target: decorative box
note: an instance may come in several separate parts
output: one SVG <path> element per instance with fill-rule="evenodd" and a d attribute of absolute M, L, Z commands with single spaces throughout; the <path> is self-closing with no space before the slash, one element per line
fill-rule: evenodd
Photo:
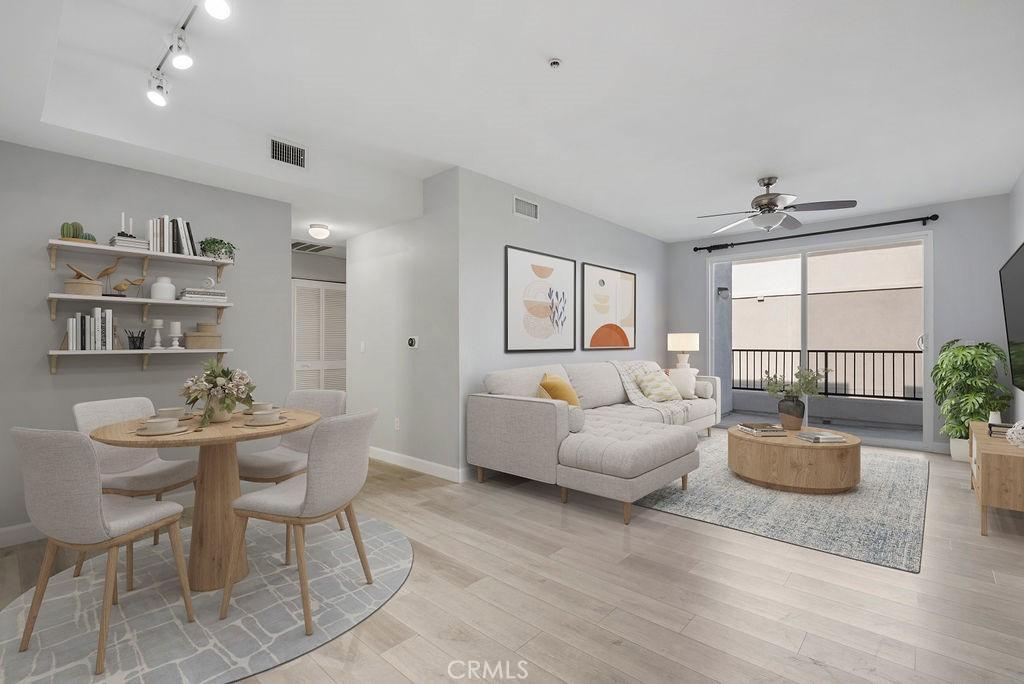
<path fill-rule="evenodd" d="M 217 324 L 207 323 L 196 323 L 197 331 L 185 331 L 185 348 L 190 349 L 213 349 L 222 347 L 222 338 L 219 332 Z"/>

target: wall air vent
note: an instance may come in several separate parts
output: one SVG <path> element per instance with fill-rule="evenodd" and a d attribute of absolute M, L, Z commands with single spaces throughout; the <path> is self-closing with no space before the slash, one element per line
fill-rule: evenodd
<path fill-rule="evenodd" d="M 539 206 L 536 204 L 515 196 L 514 201 L 514 213 L 534 220 L 539 220 Z"/>
<path fill-rule="evenodd" d="M 291 243 L 291 250 L 296 252 L 313 253 L 319 253 L 332 249 L 331 245 L 317 244 L 293 240 Z"/>
<path fill-rule="evenodd" d="M 301 168 L 305 168 L 306 162 L 306 151 L 304 148 L 272 138 L 270 141 L 270 153 L 271 159 L 275 160 Z"/>

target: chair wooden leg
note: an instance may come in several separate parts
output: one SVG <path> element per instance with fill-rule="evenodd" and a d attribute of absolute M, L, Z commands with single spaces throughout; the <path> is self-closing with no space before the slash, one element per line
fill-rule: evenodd
<path fill-rule="evenodd" d="M 476 466 L 477 481 L 482 484 L 485 480 L 485 473 L 484 468 L 480 466 Z"/>
<path fill-rule="evenodd" d="M 354 542 L 358 553 L 367 583 L 372 584 L 373 580 L 370 568 L 361 537 L 357 519 L 351 502 L 344 508 Z"/>
<path fill-rule="evenodd" d="M 78 554 L 73 575 L 75 577 L 80 577 L 86 557 L 86 552 L 81 550 Z"/>
<path fill-rule="evenodd" d="M 297 564 L 298 562 L 300 589 L 303 607 L 305 630 L 307 636 L 313 634 L 313 625 L 311 613 L 311 607 L 308 583 L 308 577 L 307 564 L 305 556 L 304 541 L 304 525 L 295 525 L 294 530 Z"/>
<path fill-rule="evenodd" d="M 153 533 L 153 545 L 158 545 L 159 543 L 160 530 L 156 529 Z M 157 493 L 155 499 L 157 502 L 162 501 L 162 493 Z"/>
<path fill-rule="evenodd" d="M 287 566 L 291 564 L 292 536 L 292 525 L 285 523 L 285 546 L 284 565 Z"/>
<path fill-rule="evenodd" d="M 630 524 L 632 503 L 630 502 L 623 502 L 623 518 L 625 526 Z"/>
<path fill-rule="evenodd" d="M 113 578 L 113 588 L 112 605 L 118 605 L 119 600 L 118 595 L 117 573 L 116 570 L 117 563 L 119 556 L 119 547 L 112 547 L 115 558 L 115 570 Z"/>
<path fill-rule="evenodd" d="M 181 591 L 186 613 L 187 621 L 192 623 L 195 620 L 191 598 L 191 594 L 188 579 L 186 563 L 183 550 L 183 545 L 181 539 L 179 522 L 177 520 L 167 527 L 173 553 L 178 572 Z"/>
<path fill-rule="evenodd" d="M 133 591 L 134 585 L 133 577 L 134 563 L 134 556 L 133 551 L 134 541 L 131 541 L 126 544 L 126 591 L 129 592 Z"/>
<path fill-rule="evenodd" d="M 20 652 L 27 650 L 50 576 L 54 563 L 57 551 L 57 546 L 55 542 L 48 539 L 38 576 L 35 590 L 19 647 Z"/>
<path fill-rule="evenodd" d="M 681 481 L 681 489 L 686 490 L 688 486 L 688 474 L 682 476 Z"/>
<path fill-rule="evenodd" d="M 346 528 L 343 516 L 341 511 L 337 511 L 336 517 L 340 531 L 344 531 Z"/>
<path fill-rule="evenodd" d="M 106 641 L 109 628 L 110 613 L 116 590 L 117 579 L 118 547 L 114 546 L 108 549 L 104 589 L 104 593 L 99 630 L 95 675 L 104 673 Z"/>
<path fill-rule="evenodd" d="M 226 577 L 225 578 L 219 617 L 224 620 L 227 617 L 228 609 L 235 571 L 235 566 L 242 555 L 242 551 L 245 541 L 245 532 L 247 525 L 248 517 L 242 516 L 237 516 L 235 522 L 236 537 L 230 551 L 229 561 L 225 570 Z"/>
<path fill-rule="evenodd" d="M 568 497 L 568 489 L 564 487 L 560 487 L 560 499 L 563 504 L 567 503 Z"/>

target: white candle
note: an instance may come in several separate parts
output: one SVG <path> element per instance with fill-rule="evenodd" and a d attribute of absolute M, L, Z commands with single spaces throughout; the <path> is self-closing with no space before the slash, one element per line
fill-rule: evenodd
<path fill-rule="evenodd" d="M 162 329 L 163 327 L 163 320 L 161 319 L 152 319 L 151 323 L 153 328 L 156 329 Z"/>
<path fill-rule="evenodd" d="M 123 210 L 121 213 L 121 232 L 124 232 L 125 226 L 125 213 Z"/>
<path fill-rule="evenodd" d="M 181 336 L 181 321 L 170 321 L 169 334 L 171 336 Z"/>
<path fill-rule="evenodd" d="M 128 232 L 130 235 L 134 235 L 133 228 L 133 218 L 129 216 L 129 228 Z"/>

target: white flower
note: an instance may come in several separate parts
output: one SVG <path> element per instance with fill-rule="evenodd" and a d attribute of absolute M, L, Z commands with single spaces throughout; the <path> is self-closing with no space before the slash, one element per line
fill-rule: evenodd
<path fill-rule="evenodd" d="M 220 387 L 226 384 L 227 380 L 226 379 L 222 377 L 217 377 L 216 382 L 217 386 Z"/>

